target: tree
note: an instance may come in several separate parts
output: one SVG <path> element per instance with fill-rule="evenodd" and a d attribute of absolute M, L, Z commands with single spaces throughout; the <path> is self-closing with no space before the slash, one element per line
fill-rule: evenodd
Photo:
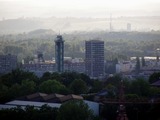
<path fill-rule="evenodd" d="M 80 75 L 76 72 L 63 72 L 61 75 L 62 78 L 61 81 L 64 85 L 68 87 L 75 79 L 80 79 Z"/>
<path fill-rule="evenodd" d="M 35 82 L 33 81 L 27 80 L 23 80 L 21 86 L 21 91 L 23 95 L 29 94 L 35 92 L 36 86 Z"/>
<path fill-rule="evenodd" d="M 21 89 L 21 86 L 18 84 L 16 83 L 12 85 L 9 89 L 7 94 L 10 99 L 13 99 L 21 95 L 21 93 L 23 93 Z M 25 94 L 24 93 L 24 95 L 25 95 Z"/>
<path fill-rule="evenodd" d="M 63 88 L 64 90 L 65 86 L 59 82 L 55 80 L 48 80 L 43 82 L 42 82 L 39 87 L 40 91 L 46 93 L 59 93 Z"/>
<path fill-rule="evenodd" d="M 51 75 L 53 75 L 49 72 L 45 72 L 42 76 L 40 80 L 41 80 L 41 82 L 51 79 Z"/>
<path fill-rule="evenodd" d="M 117 74 L 113 76 L 108 78 L 105 82 L 105 85 L 111 84 L 118 88 L 122 79 L 122 76 L 119 74 Z"/>
<path fill-rule="evenodd" d="M 37 110 L 37 108 L 33 106 L 29 106 L 29 105 L 25 107 L 23 105 L 23 109 L 21 106 L 13 107 L 15 108 L 5 109 L 1 109 L 0 111 L 0 115 L 1 117 L 0 118 L 3 120 L 8 120 L 12 119 L 19 120 L 56 120 L 56 119 L 58 112 L 58 108 L 53 108 L 45 104 L 43 105 L 39 108 Z"/>
<path fill-rule="evenodd" d="M 125 97 L 126 100 L 135 100 L 139 99 L 139 96 L 136 94 L 126 94 Z"/>
<path fill-rule="evenodd" d="M 150 95 L 153 96 L 159 94 L 160 94 L 160 88 L 156 87 L 150 87 Z"/>
<path fill-rule="evenodd" d="M 91 92 L 97 92 L 103 89 L 103 85 L 101 81 L 97 80 L 94 80 L 92 88 L 90 91 Z"/>
<path fill-rule="evenodd" d="M 88 75 L 84 74 L 85 73 L 80 73 L 80 79 L 81 79 L 86 82 L 87 85 L 90 86 L 94 83 L 93 82 Z"/>
<path fill-rule="evenodd" d="M 54 80 L 61 81 L 62 77 L 61 78 L 62 75 L 61 74 L 57 72 L 53 72 L 51 75 L 51 78 L 50 79 Z"/>
<path fill-rule="evenodd" d="M 108 84 L 106 87 L 106 88 L 108 92 L 108 93 L 107 97 L 111 98 L 115 98 L 116 96 L 116 91 L 117 91 L 115 86 L 111 84 Z"/>
<path fill-rule="evenodd" d="M 0 103 L 3 103 L 7 101 L 8 100 L 7 95 L 8 91 L 8 87 L 0 83 Z"/>
<path fill-rule="evenodd" d="M 136 94 L 141 97 L 148 97 L 150 92 L 149 93 L 150 87 L 150 86 L 148 82 L 142 79 L 138 79 L 133 81 L 132 82 L 130 88 L 131 94 Z"/>
<path fill-rule="evenodd" d="M 160 80 L 160 72 L 156 72 L 154 73 L 151 75 L 150 75 L 149 79 L 149 83 L 153 83 L 159 80 Z"/>
<path fill-rule="evenodd" d="M 59 112 L 57 118 L 57 120 L 92 120 L 93 116 L 93 112 L 89 109 L 88 105 L 82 101 L 69 101 L 69 102 L 62 104 L 60 108 L 59 107 Z"/>
<path fill-rule="evenodd" d="M 86 84 L 83 80 L 79 79 L 78 79 L 76 80 L 75 80 L 71 83 L 70 88 L 74 93 L 75 94 L 79 94 L 86 93 L 88 90 L 88 88 Z"/>
<path fill-rule="evenodd" d="M 45 104 L 41 106 L 39 110 L 38 119 L 41 120 L 55 120 L 57 116 L 58 112 L 58 108 L 55 108 L 51 107 L 46 104 Z"/>
<path fill-rule="evenodd" d="M 11 70 L 13 71 L 9 73 L 2 76 L 1 75 L 2 82 L 6 85 L 10 87 L 14 84 L 16 83 L 21 84 L 22 81 L 25 80 L 31 80 L 37 82 L 38 82 L 38 78 L 35 74 L 31 72 L 25 71 L 18 69 L 14 70 Z"/>

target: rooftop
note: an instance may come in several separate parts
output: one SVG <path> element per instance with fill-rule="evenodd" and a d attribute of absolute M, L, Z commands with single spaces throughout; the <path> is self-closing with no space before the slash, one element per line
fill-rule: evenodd
<path fill-rule="evenodd" d="M 63 95 L 54 93 L 50 94 L 42 93 L 37 92 L 39 93 L 35 93 L 28 95 L 17 98 L 16 100 L 30 101 L 41 102 L 48 102 L 53 103 L 51 102 L 56 103 L 54 102 L 58 103 L 62 103 L 70 100 L 83 100 L 83 97 L 78 95 L 71 94 L 67 95 Z"/>

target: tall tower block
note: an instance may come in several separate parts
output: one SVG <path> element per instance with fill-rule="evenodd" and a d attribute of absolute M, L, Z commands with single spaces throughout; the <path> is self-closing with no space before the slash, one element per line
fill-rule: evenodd
<path fill-rule="evenodd" d="M 92 78 L 97 78 L 101 76 L 104 76 L 104 41 L 96 40 L 89 40 L 91 41 L 86 41 L 85 44 L 85 50 L 86 48 L 85 55 L 85 70 L 87 75 L 88 75 Z"/>
<path fill-rule="evenodd" d="M 64 68 L 64 41 L 61 35 L 57 35 L 55 42 L 55 59 L 57 72 L 63 72 Z"/>

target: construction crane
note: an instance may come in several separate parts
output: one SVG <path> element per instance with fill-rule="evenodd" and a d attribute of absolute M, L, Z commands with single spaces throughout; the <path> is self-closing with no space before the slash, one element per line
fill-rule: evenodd
<path fill-rule="evenodd" d="M 119 99 L 119 104 L 117 112 L 118 113 L 117 118 L 117 120 L 128 120 L 128 118 L 126 112 L 125 105 L 124 104 L 125 100 L 124 95 L 124 89 L 123 80 L 121 80 L 120 85 Z"/>

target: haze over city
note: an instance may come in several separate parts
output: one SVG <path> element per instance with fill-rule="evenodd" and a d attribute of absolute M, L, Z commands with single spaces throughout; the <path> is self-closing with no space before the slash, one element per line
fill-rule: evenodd
<path fill-rule="evenodd" d="M 160 29 L 160 0 L 0 0 L 0 119 L 26 120 L 116 120 L 160 120 Z"/>
<path fill-rule="evenodd" d="M 49 17 L 53 16 L 60 17 L 109 17 L 110 14 L 113 14 L 115 16 L 160 16 L 160 1 L 158 0 L 111 0 L 113 1 L 107 0 L 0 0 L 0 18 L 4 18 L 8 19 L 22 17 Z"/>

